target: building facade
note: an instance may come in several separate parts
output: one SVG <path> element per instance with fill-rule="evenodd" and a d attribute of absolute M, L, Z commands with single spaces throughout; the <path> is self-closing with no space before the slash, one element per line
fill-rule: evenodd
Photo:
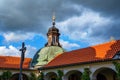
<path fill-rule="evenodd" d="M 119 57 L 120 45 L 120 40 L 115 40 L 117 41 L 113 41 L 106 43 L 105 43 L 98 45 L 85 48 L 72 51 L 68 52 L 66 52 L 60 55 L 55 58 L 50 62 L 46 65 L 43 67 L 38 69 L 40 70 L 44 73 L 45 79 L 46 80 L 56 80 L 56 79 L 59 75 L 58 70 L 60 70 L 62 71 L 64 75 L 62 77 L 63 80 L 82 80 L 82 77 L 85 72 L 85 69 L 89 69 L 90 73 L 89 74 L 90 80 L 120 80 L 118 79 L 117 78 L 117 74 L 118 72 L 115 67 L 114 62 L 115 62 L 119 63 L 120 61 Z"/>
<path fill-rule="evenodd" d="M 39 71 L 43 73 L 44 73 L 44 79 L 47 80 L 58 80 L 56 79 L 60 77 L 60 72 L 57 71 L 61 71 L 62 79 L 65 80 L 89 80 L 89 79 L 83 79 L 87 69 L 89 73 L 87 74 L 90 79 L 91 80 L 119 80 L 117 75 L 118 71 L 117 72 L 116 67 L 114 63 L 115 62 L 119 64 L 120 60 L 119 61 L 120 55 L 120 40 L 113 40 L 111 41 L 106 43 L 100 44 L 93 46 L 92 46 L 85 48 L 75 50 L 68 52 L 64 52 L 63 50 L 63 53 L 58 55 L 59 56 L 54 56 L 50 61 L 41 67 L 38 67 Z M 48 42 L 47 46 L 57 46 L 61 47 L 62 46 L 56 45 L 51 45 L 55 38 L 52 38 L 47 35 L 48 37 Z M 55 30 L 56 32 L 59 31 L 58 29 L 54 27 L 55 25 L 55 21 L 53 20 L 53 27 L 48 30 L 48 34 L 51 30 L 51 34 Z M 55 40 L 58 41 L 60 40 Z"/>

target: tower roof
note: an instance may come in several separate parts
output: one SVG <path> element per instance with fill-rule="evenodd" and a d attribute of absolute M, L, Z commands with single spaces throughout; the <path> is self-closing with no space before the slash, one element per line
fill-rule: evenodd
<path fill-rule="evenodd" d="M 49 28 L 47 35 L 51 33 L 58 33 L 60 36 L 59 29 L 55 27 L 55 20 L 56 18 L 53 14 L 52 19 L 52 27 Z"/>

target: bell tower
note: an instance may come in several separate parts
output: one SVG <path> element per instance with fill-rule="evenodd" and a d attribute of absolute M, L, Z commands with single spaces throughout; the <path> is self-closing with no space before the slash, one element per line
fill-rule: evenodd
<path fill-rule="evenodd" d="M 59 35 L 60 37 L 59 28 L 58 30 L 55 26 L 55 20 L 56 18 L 53 14 L 52 21 L 52 27 L 50 27 L 47 33 L 48 42 L 47 43 L 45 46 L 57 46 L 61 47 L 60 43 L 59 42 Z"/>
<path fill-rule="evenodd" d="M 34 66 L 35 68 L 39 68 L 45 65 L 57 56 L 63 53 L 64 51 L 64 50 L 61 46 L 59 42 L 59 35 L 60 37 L 59 28 L 58 30 L 55 26 L 55 16 L 53 16 L 52 19 L 52 27 L 49 28 L 47 34 L 47 38 L 48 40 L 46 44 L 44 45 L 46 46 L 38 50 L 33 59 L 32 62 L 31 66 Z"/>

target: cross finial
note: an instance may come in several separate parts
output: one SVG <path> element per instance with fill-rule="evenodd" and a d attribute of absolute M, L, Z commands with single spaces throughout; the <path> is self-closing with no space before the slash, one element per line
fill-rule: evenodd
<path fill-rule="evenodd" d="M 55 12 L 53 12 L 53 14 L 52 19 L 54 23 L 56 18 L 55 16 Z"/>

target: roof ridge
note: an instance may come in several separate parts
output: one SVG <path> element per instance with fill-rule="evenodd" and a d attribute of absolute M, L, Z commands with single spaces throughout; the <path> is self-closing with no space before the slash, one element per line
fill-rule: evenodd
<path fill-rule="evenodd" d="M 91 46 L 88 47 L 93 47 L 102 45 L 110 43 L 115 43 L 116 41 L 120 41 L 118 40 L 113 40 L 111 41 L 102 43 Z"/>
<path fill-rule="evenodd" d="M 118 41 L 120 41 L 120 40 L 111 40 L 113 41 L 106 42 L 99 44 L 94 45 L 85 47 L 83 48 L 81 48 L 74 50 L 66 52 L 63 53 L 66 53 L 73 52 L 79 50 L 88 48 L 93 47 L 94 47 L 106 44 L 110 43 L 114 43 Z"/>
<path fill-rule="evenodd" d="M 4 56 L 0 55 L 0 57 L 9 58 L 21 58 L 18 56 Z M 24 59 L 33 59 L 31 58 L 25 57 L 27 58 Z"/>

